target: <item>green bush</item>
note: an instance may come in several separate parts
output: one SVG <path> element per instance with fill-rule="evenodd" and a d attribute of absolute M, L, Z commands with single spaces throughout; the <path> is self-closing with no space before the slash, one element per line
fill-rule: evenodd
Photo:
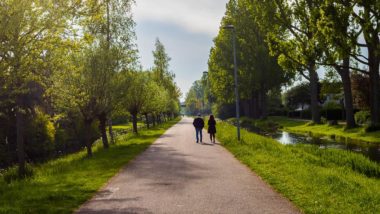
<path fill-rule="evenodd" d="M 369 123 L 370 119 L 370 112 L 368 111 L 360 111 L 356 113 L 355 114 L 355 120 L 357 124 L 362 125 Z"/>
<path fill-rule="evenodd" d="M 25 148 L 28 158 L 34 160 L 41 161 L 46 160 L 53 155 L 54 149 L 54 139 L 56 130 L 55 129 L 54 124 L 50 121 L 50 117 L 42 112 L 36 109 L 36 113 L 33 118 L 27 126 L 26 133 L 25 144 Z"/>
<path fill-rule="evenodd" d="M 245 117 L 241 117 L 240 119 L 240 123 L 241 127 L 249 128 L 253 126 L 253 120 L 249 118 Z"/>
<path fill-rule="evenodd" d="M 321 123 L 323 124 L 327 124 L 328 122 L 328 121 L 325 117 L 321 117 Z"/>

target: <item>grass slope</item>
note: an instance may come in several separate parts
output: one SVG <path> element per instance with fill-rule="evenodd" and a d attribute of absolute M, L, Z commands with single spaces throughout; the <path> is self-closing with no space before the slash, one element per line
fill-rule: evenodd
<path fill-rule="evenodd" d="M 86 152 L 84 151 L 46 163 L 40 166 L 36 166 L 34 170 L 35 174 L 33 178 L 22 181 L 15 181 L 10 184 L 6 184 L 0 175 L 0 213 L 70 213 L 94 195 L 99 188 L 100 188 L 126 164 L 150 145 L 170 127 L 179 121 L 178 119 L 149 130 L 141 131 L 138 136 L 130 135 L 119 136 L 118 144 L 111 146 L 109 150 L 102 149 L 98 144 L 94 150 L 94 156 L 90 159 L 86 157 Z"/>
<path fill-rule="evenodd" d="M 242 131 L 242 142 L 238 143 L 236 139 L 235 127 L 224 122 L 220 122 L 217 126 L 218 130 L 217 138 L 239 160 L 261 176 L 264 180 L 275 188 L 279 192 L 289 199 L 305 213 L 380 213 L 380 166 L 361 155 L 346 151 L 330 149 L 326 150 L 309 145 L 283 145 L 271 139 L 243 130 Z"/>
<path fill-rule="evenodd" d="M 129 124 L 124 124 L 114 125 L 112 128 L 115 130 L 132 130 L 133 128 L 133 124 L 131 123 L 127 123 Z M 141 128 L 146 126 L 145 123 L 141 122 L 139 122 L 138 121 L 137 126 Z"/>
<path fill-rule="evenodd" d="M 375 143 L 380 143 L 380 131 L 366 133 L 363 127 L 353 128 L 354 129 L 345 130 L 343 125 L 330 126 L 326 124 L 318 125 L 309 125 L 307 121 L 299 121 L 283 117 L 270 117 L 269 121 L 270 120 L 275 122 L 279 124 L 287 131 L 295 133 L 304 134 L 311 134 L 315 136 L 327 136 L 336 138 L 340 141 L 346 142 L 350 142 L 361 141 Z"/>

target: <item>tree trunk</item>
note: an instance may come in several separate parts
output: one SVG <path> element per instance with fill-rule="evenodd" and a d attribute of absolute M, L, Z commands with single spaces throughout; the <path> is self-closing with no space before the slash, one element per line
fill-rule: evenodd
<path fill-rule="evenodd" d="M 240 100 L 242 109 L 243 110 L 241 116 L 251 117 L 250 112 L 250 105 L 249 100 L 243 99 L 245 100 Z"/>
<path fill-rule="evenodd" d="M 136 134 L 138 134 L 137 123 L 137 114 L 132 114 L 132 118 L 133 128 L 133 132 Z"/>
<path fill-rule="evenodd" d="M 156 117 L 153 113 L 152 115 L 152 120 L 153 126 L 156 126 Z"/>
<path fill-rule="evenodd" d="M 337 70 L 341 77 L 343 85 L 344 95 L 344 99 L 346 123 L 346 128 L 354 128 L 356 125 L 354 115 L 354 111 L 352 93 L 351 83 L 349 65 L 350 64 L 349 57 L 348 57 L 343 60 L 343 68 L 337 68 Z"/>
<path fill-rule="evenodd" d="M 18 164 L 19 168 L 18 169 L 18 173 L 20 177 L 25 177 L 26 173 L 25 162 L 25 157 L 24 138 L 24 129 L 23 131 L 24 125 L 24 120 L 23 115 L 20 111 L 19 109 L 17 110 L 16 111 L 16 118 L 17 146 Z"/>
<path fill-rule="evenodd" d="M 112 144 L 113 144 L 117 143 L 115 141 L 112 125 L 112 119 L 109 119 L 108 122 L 108 128 L 110 129 L 108 129 L 110 137 L 110 140 Z"/>
<path fill-rule="evenodd" d="M 92 157 L 93 154 L 92 151 L 91 132 L 91 128 L 92 120 L 90 119 L 86 119 L 84 120 L 85 138 L 85 143 L 87 150 L 87 155 L 88 157 Z"/>
<path fill-rule="evenodd" d="M 369 61 L 369 70 L 371 98 L 371 126 L 376 128 L 380 127 L 380 100 L 380 96 L 379 92 L 380 88 L 379 67 L 379 60 L 377 56 L 376 55 L 374 48 L 368 48 L 369 52 L 368 51 Z"/>
<path fill-rule="evenodd" d="M 260 91 L 260 114 L 261 112 L 260 118 L 263 119 L 267 118 L 268 111 L 267 110 L 267 96 L 266 91 L 262 88 Z"/>
<path fill-rule="evenodd" d="M 149 122 L 149 118 L 147 112 L 145 115 L 144 113 L 146 121 L 147 129 L 151 128 L 150 127 L 149 124 L 150 126 Z"/>
<path fill-rule="evenodd" d="M 309 71 L 310 85 L 311 101 L 311 105 L 312 121 L 317 124 L 321 123 L 320 109 L 319 104 L 318 97 L 319 99 L 318 87 L 319 79 L 316 70 L 315 62 L 311 62 L 309 66 Z"/>
<path fill-rule="evenodd" d="M 107 134 L 106 130 L 106 126 L 107 118 L 105 113 L 101 113 L 99 116 L 99 128 L 101 133 L 103 146 L 104 149 L 108 149 L 109 147 Z"/>
<path fill-rule="evenodd" d="M 253 110 L 252 114 L 253 112 L 253 118 L 255 119 L 259 119 L 261 114 L 260 113 L 260 93 L 256 91 L 255 90 L 254 95 L 252 99 Z"/>

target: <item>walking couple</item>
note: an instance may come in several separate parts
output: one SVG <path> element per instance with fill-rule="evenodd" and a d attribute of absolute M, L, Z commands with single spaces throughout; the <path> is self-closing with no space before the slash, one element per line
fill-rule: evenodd
<path fill-rule="evenodd" d="M 196 143 L 200 142 L 199 141 L 199 139 L 201 144 L 202 142 L 202 131 L 204 127 L 204 120 L 202 119 L 200 114 L 198 114 L 198 117 L 194 119 L 193 124 L 196 130 Z M 212 143 L 215 143 L 216 126 L 216 122 L 213 115 L 210 115 L 208 122 L 208 132 L 210 135 L 210 139 Z"/>

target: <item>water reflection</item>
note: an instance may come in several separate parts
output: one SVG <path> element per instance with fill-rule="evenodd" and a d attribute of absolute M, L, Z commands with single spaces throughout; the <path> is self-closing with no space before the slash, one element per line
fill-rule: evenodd
<path fill-rule="evenodd" d="M 281 143 L 286 145 L 291 144 L 312 144 L 317 146 L 322 149 L 326 149 L 331 148 L 346 150 L 361 153 L 370 159 L 376 162 L 380 163 L 380 144 L 370 143 L 355 144 L 351 143 L 341 143 L 337 141 L 332 139 L 312 137 L 308 137 L 291 133 L 285 132 L 287 131 L 282 131 L 282 132 L 272 135 L 272 137 Z"/>

